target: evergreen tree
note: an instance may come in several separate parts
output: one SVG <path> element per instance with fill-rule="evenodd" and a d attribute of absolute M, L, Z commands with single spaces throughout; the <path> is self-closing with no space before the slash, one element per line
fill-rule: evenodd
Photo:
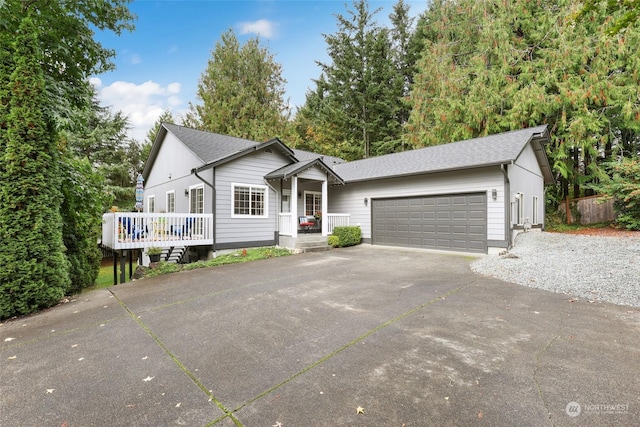
<path fill-rule="evenodd" d="M 602 37 L 603 23 L 609 18 L 597 10 L 578 24 L 569 19 L 573 6 L 572 1 L 558 0 L 550 3 L 531 0 L 500 2 L 465 0 L 449 1 L 441 0 L 433 2 L 422 20 L 419 32 L 425 36 L 424 47 L 411 97 L 412 112 L 405 130 L 405 140 L 416 147 L 437 144 L 546 123 L 550 125 L 552 143 L 549 149 L 555 171 L 561 182 L 555 197 L 565 197 L 571 192 L 574 197 L 582 196 L 585 183 L 597 180 L 597 164 L 617 153 L 638 152 L 640 105 L 637 101 L 637 77 L 640 64 L 635 49 L 639 41 L 639 31 L 633 27 L 615 37 Z"/>
<path fill-rule="evenodd" d="M 88 160 L 67 155 L 60 163 L 60 171 L 62 182 L 62 188 L 63 202 L 61 206 L 63 240 L 66 250 L 66 257 L 69 262 L 69 275 L 71 283 L 68 293 L 78 293 L 83 289 L 94 284 L 98 276 L 102 255 L 96 243 L 101 237 L 102 214 L 108 202 L 102 175 L 92 168 Z"/>
<path fill-rule="evenodd" d="M 62 236 L 60 180 L 58 167 L 59 155 L 53 123 L 45 113 L 47 103 L 44 78 L 41 66 L 43 55 L 39 48 L 37 28 L 30 17 L 24 17 L 15 38 L 14 53 L 15 69 L 11 75 L 9 86 L 9 113 L 7 117 L 7 138 L 2 160 L 3 166 L 0 182 L 0 232 L 2 244 L 0 251 L 0 318 L 27 313 L 56 304 L 69 288 L 68 264 L 65 258 Z"/>
<path fill-rule="evenodd" d="M 315 81 L 316 88 L 308 93 L 306 103 L 297 114 L 301 117 L 296 117 L 296 128 L 304 144 L 319 145 L 312 138 L 329 138 L 321 144 L 327 153 L 335 153 L 346 159 L 357 159 L 396 151 L 400 146 L 401 124 L 407 111 L 402 98 L 408 88 L 408 81 L 403 73 L 408 71 L 400 50 L 408 47 L 407 40 L 410 24 L 407 7 L 401 1 L 396 7 L 392 16 L 394 26 L 391 30 L 378 26 L 373 17 L 380 10 L 370 11 L 366 0 L 358 0 L 353 3 L 353 10 L 348 10 L 346 15 L 336 15 L 338 28 L 337 33 L 324 36 L 331 62 L 317 64 L 322 68 L 321 77 Z M 395 49 L 391 39 L 397 37 Z"/>
<path fill-rule="evenodd" d="M 208 131 L 259 141 L 265 141 L 277 136 L 282 136 L 288 132 L 289 107 L 284 99 L 285 91 L 281 68 L 266 48 L 261 47 L 258 37 L 249 40 L 242 47 L 232 29 L 224 34 L 216 46 L 198 85 L 197 96 L 202 104 L 191 104 L 185 120 L 185 125 Z"/>

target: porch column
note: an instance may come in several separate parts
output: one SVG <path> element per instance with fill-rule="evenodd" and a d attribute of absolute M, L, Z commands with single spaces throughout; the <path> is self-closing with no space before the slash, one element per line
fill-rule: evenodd
<path fill-rule="evenodd" d="M 328 181 L 326 178 L 322 183 L 322 204 L 321 202 L 322 210 L 322 219 L 321 224 L 322 232 L 321 230 L 322 236 L 328 236 Z"/>
<path fill-rule="evenodd" d="M 298 179 L 297 175 L 292 177 L 291 188 L 290 207 L 291 217 L 292 225 L 291 235 L 293 238 L 297 238 L 298 230 L 297 231 L 298 219 Z"/>

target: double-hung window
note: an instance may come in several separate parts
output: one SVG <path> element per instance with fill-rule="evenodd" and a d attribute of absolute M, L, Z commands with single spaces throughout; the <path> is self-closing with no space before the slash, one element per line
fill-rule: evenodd
<path fill-rule="evenodd" d="M 241 184 L 232 184 L 232 193 L 233 217 L 267 217 L 267 198 L 268 194 L 266 186 Z"/>
<path fill-rule="evenodd" d="M 169 213 L 175 213 L 175 190 L 173 190 L 166 193 L 166 212 Z"/>

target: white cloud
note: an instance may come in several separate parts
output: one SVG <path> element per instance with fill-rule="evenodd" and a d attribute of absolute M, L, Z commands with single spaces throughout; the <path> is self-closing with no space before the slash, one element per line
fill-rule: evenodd
<path fill-rule="evenodd" d="M 140 64 L 142 61 L 141 57 L 137 54 L 133 54 L 130 58 L 131 63 L 135 65 Z"/>
<path fill-rule="evenodd" d="M 117 81 L 103 87 L 100 78 L 93 78 L 89 80 L 95 86 L 102 105 L 111 107 L 113 111 L 120 111 L 128 117 L 131 128 L 129 136 L 141 142 L 145 139 L 147 133 L 161 114 L 168 108 L 177 119 L 181 107 L 183 103 L 179 96 L 182 86 L 179 82 L 169 83 L 166 87 L 150 80 L 140 84 L 131 82 Z"/>
<path fill-rule="evenodd" d="M 240 22 L 237 26 L 241 35 L 248 34 L 252 33 L 266 38 L 270 38 L 274 36 L 277 25 L 269 20 L 262 19 L 252 22 Z"/>

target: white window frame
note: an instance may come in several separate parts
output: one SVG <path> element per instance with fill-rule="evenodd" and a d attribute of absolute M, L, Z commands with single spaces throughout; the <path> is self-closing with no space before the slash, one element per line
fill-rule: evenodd
<path fill-rule="evenodd" d="M 266 185 L 237 183 L 231 183 L 231 218 L 268 218 L 269 203 L 268 199 L 269 195 L 268 187 Z M 249 188 L 249 214 L 244 214 L 236 213 L 236 201 L 235 197 L 237 188 Z M 254 214 L 250 213 L 256 208 L 253 205 L 254 201 L 252 195 L 258 192 L 258 190 L 264 195 L 263 200 L 263 205 L 262 214 Z"/>
<path fill-rule="evenodd" d="M 154 213 L 155 211 L 155 195 L 150 195 L 148 196 L 147 197 L 147 212 L 150 213 Z"/>
<path fill-rule="evenodd" d="M 539 223 L 539 210 L 538 206 L 539 200 L 538 196 L 533 196 L 532 199 L 533 206 L 532 207 L 532 225 L 538 225 Z"/>
<path fill-rule="evenodd" d="M 166 201 L 165 199 L 166 205 L 166 212 L 169 213 L 175 213 L 175 205 L 176 201 L 175 194 L 175 190 L 171 190 L 166 192 Z M 170 199 L 172 195 L 173 202 L 173 206 L 170 205 Z"/>
<path fill-rule="evenodd" d="M 304 215 L 309 216 L 314 216 L 318 212 L 322 212 L 322 192 L 312 191 L 304 191 L 303 198 L 303 211 Z M 314 200 L 313 201 L 313 208 L 311 213 L 307 213 L 307 202 L 306 204 L 307 195 L 313 195 Z M 316 208 L 316 202 L 320 203 L 319 204 L 319 208 Z"/>
<path fill-rule="evenodd" d="M 198 185 L 190 186 L 189 189 L 189 213 L 204 213 L 204 203 L 205 199 L 204 188 L 204 184 L 200 184 Z M 194 189 L 195 191 L 200 190 L 202 190 L 202 202 L 200 207 L 199 205 L 201 212 L 193 212 L 192 207 L 192 201 L 193 193 Z"/>

